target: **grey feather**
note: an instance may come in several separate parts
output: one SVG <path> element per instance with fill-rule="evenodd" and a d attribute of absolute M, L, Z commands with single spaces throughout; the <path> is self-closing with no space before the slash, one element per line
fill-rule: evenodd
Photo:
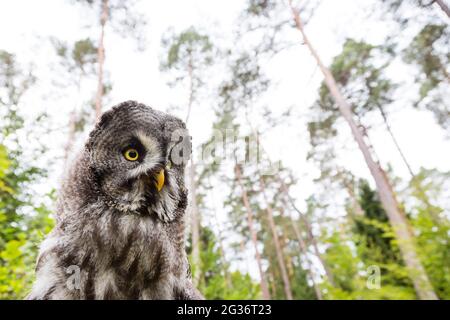
<path fill-rule="evenodd" d="M 66 174 L 58 197 L 55 228 L 42 243 L 36 267 L 36 279 L 28 299 L 204 299 L 192 285 L 185 248 L 184 237 L 185 210 L 187 205 L 187 193 L 184 183 L 184 168 L 190 154 L 190 139 L 183 121 L 133 101 L 126 101 L 105 112 L 89 136 L 84 148 Z M 139 161 L 128 161 L 122 152 L 131 145 L 140 151 Z M 155 186 L 156 174 L 163 168 L 167 182 L 159 193 Z M 174 134 L 181 132 L 182 139 L 174 141 Z M 177 150 L 176 158 L 173 150 Z"/>

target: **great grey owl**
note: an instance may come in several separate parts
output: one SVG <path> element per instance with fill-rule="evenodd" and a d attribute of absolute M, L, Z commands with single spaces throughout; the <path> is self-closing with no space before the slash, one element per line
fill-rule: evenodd
<path fill-rule="evenodd" d="M 204 299 L 192 285 L 184 243 L 184 225 L 187 194 L 184 184 L 184 167 L 190 152 L 191 142 L 184 124 L 181 120 L 133 101 L 126 101 L 104 113 L 91 133 L 83 149 L 73 163 L 63 181 L 57 203 L 56 226 L 42 243 L 36 267 L 36 279 L 28 299 Z"/>

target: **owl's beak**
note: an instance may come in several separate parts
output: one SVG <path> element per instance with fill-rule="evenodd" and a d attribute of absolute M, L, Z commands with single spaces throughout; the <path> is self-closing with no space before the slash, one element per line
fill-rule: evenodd
<path fill-rule="evenodd" d="M 156 176 L 156 180 L 155 185 L 159 193 L 161 191 L 164 185 L 165 179 L 164 169 L 161 169 L 157 175 Z"/>

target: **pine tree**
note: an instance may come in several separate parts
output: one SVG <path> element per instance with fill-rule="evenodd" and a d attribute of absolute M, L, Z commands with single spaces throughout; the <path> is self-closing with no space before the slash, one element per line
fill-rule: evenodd
<path fill-rule="evenodd" d="M 290 0 L 290 5 L 294 20 L 297 28 L 300 32 L 304 42 L 312 54 L 324 76 L 328 89 L 336 102 L 342 115 L 348 124 L 357 143 L 365 159 L 367 165 L 376 183 L 380 198 L 388 215 L 399 243 L 401 251 L 418 295 L 422 299 L 437 299 L 427 275 L 419 258 L 414 243 L 414 239 L 408 222 L 398 203 L 393 191 L 392 187 L 383 169 L 375 162 L 368 146 L 353 116 L 350 105 L 344 97 L 338 87 L 334 78 L 328 68 L 326 68 L 305 33 L 303 24 L 298 10 L 294 8 Z"/>
<path fill-rule="evenodd" d="M 191 27 L 178 35 L 163 39 L 163 44 L 167 49 L 167 56 L 161 66 L 163 70 L 172 71 L 174 74 L 175 81 L 184 85 L 187 81 L 188 93 L 188 100 L 185 121 L 188 126 L 192 107 L 197 101 L 197 95 L 203 83 L 202 79 L 203 73 L 205 68 L 212 63 L 213 46 L 207 35 L 199 33 L 195 29 Z M 188 178 L 190 198 L 189 217 L 190 216 L 193 247 L 192 254 L 192 262 L 194 266 L 193 279 L 194 285 L 198 286 L 202 269 L 200 255 L 200 232 L 201 228 L 200 215 L 198 205 L 197 185 L 198 183 L 196 171 L 195 147 L 194 152 L 191 158 L 191 162 L 188 171 Z"/>

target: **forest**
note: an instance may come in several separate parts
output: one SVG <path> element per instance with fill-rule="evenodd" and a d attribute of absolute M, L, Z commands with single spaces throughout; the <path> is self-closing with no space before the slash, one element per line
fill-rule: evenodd
<path fill-rule="evenodd" d="M 450 3 L 445 0 L 234 0 L 230 1 L 58 0 L 30 1 L 1 1 L 0 15 L 0 299 L 24 299 L 35 280 L 35 265 L 40 243 L 55 225 L 55 207 L 60 179 L 102 113 L 122 101 L 135 100 L 177 116 L 185 122 L 192 136 L 193 154 L 186 168 L 186 184 L 189 191 L 188 222 L 185 236 L 193 283 L 207 299 L 340 300 L 450 300 Z"/>

